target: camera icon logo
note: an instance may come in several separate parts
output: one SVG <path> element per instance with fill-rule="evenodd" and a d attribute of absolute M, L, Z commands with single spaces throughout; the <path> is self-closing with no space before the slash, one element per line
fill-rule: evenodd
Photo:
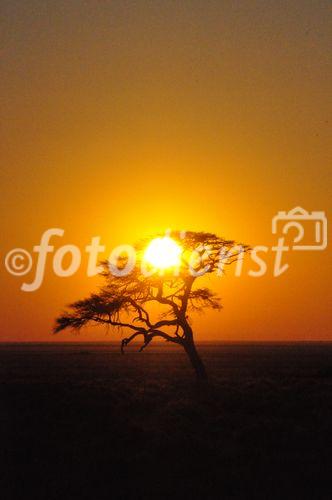
<path fill-rule="evenodd" d="M 301 207 L 296 207 L 288 212 L 280 211 L 272 218 L 272 233 L 276 235 L 282 224 L 282 234 L 286 234 L 291 228 L 295 228 L 298 232 L 294 240 L 293 250 L 324 250 L 327 246 L 327 219 L 324 211 L 314 211 L 310 213 Z M 301 243 L 303 240 L 305 235 L 304 222 L 308 226 L 308 221 L 312 228 L 313 244 L 307 244 Z"/>

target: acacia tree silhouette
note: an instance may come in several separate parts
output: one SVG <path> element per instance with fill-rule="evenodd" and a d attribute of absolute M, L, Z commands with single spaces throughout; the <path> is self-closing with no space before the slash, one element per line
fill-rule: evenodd
<path fill-rule="evenodd" d="M 175 274 L 173 270 L 157 271 L 149 275 L 141 271 L 145 245 L 142 241 L 136 248 L 137 259 L 134 268 L 128 275 L 114 276 L 107 261 L 103 262 L 101 275 L 105 278 L 106 284 L 96 293 L 87 298 L 73 303 L 65 313 L 57 318 L 54 333 L 69 328 L 78 330 L 89 323 L 97 323 L 130 330 L 132 334 L 122 340 L 120 352 L 124 353 L 125 346 L 138 337 L 142 337 L 143 342 L 140 351 L 147 347 L 154 338 L 160 338 L 184 347 L 198 379 L 207 379 L 207 373 L 203 362 L 196 349 L 193 332 L 188 315 L 188 311 L 202 311 L 208 308 L 217 310 L 221 309 L 219 297 L 209 288 L 193 288 L 196 280 L 206 274 L 214 273 L 219 270 L 223 272 L 224 265 L 228 265 L 238 259 L 241 254 L 250 250 L 247 245 L 237 244 L 233 241 L 224 239 L 210 233 L 200 232 L 187 232 L 184 237 L 181 232 L 172 233 L 172 238 L 182 247 L 181 261 Z M 157 321 L 152 320 L 151 303 L 157 303 L 162 310 Z M 120 256 L 116 264 L 119 270 L 124 269 L 128 262 L 128 257 Z"/>

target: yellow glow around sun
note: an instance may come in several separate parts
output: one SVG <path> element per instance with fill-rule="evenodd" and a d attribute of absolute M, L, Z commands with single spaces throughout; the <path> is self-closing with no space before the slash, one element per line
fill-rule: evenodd
<path fill-rule="evenodd" d="M 171 238 L 167 236 L 163 237 L 159 237 L 152 240 L 148 246 L 144 254 L 144 260 L 149 264 L 155 267 L 155 268 L 164 269 L 175 266 L 178 266 L 180 263 L 180 257 L 182 250 L 180 246 Z"/>

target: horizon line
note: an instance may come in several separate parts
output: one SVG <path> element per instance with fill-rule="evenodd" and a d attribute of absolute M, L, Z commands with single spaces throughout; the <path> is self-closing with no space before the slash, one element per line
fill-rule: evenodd
<path fill-rule="evenodd" d="M 198 340 L 194 341 L 198 344 L 207 343 L 283 343 L 283 344 L 287 343 L 291 344 L 302 343 L 332 343 L 332 339 L 307 339 L 285 340 L 281 340 L 277 339 L 273 340 L 260 340 L 256 339 L 238 340 L 207 339 L 205 340 Z M 117 340 L 75 340 L 71 341 L 67 340 L 60 341 L 42 340 L 3 340 L 5 341 L 0 340 L 0 345 L 3 344 L 49 344 L 53 345 L 62 344 L 116 344 L 121 343 L 121 339 Z M 166 342 L 159 340 L 155 340 L 154 344 L 160 344 L 164 345 Z"/>

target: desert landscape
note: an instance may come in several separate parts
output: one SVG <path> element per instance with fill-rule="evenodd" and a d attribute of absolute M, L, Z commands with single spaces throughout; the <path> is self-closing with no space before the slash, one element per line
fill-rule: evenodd
<path fill-rule="evenodd" d="M 260 1 L 185 0 L 1 0 L 1 94 L 0 393 L 0 500 L 332 500 L 332 315 L 331 216 L 332 212 L 331 69 L 331 0 Z"/>
<path fill-rule="evenodd" d="M 4 344 L 0 345 L 1 435 L 1 483 L 2 498 L 25 498 L 25 492 L 29 491 L 29 498 L 165 498 L 328 499 L 331 486 L 331 405 L 332 343 L 199 343 L 198 347 L 209 371 L 209 382 L 197 383 L 183 350 L 165 343 L 156 344 L 139 354 L 135 344 L 122 356 L 117 343 L 73 343 L 62 344 Z"/>

